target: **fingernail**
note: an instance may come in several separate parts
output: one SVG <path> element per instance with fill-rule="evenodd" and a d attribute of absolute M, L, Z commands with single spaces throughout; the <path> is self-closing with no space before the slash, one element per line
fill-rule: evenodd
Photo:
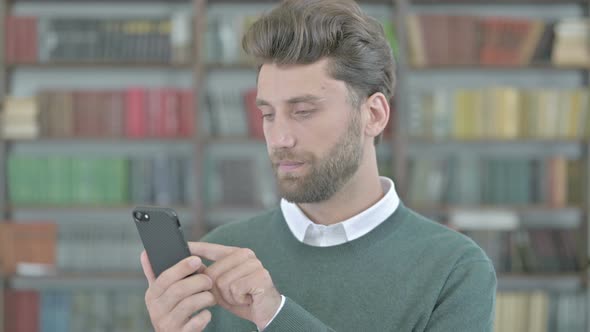
<path fill-rule="evenodd" d="M 197 268 L 201 265 L 201 261 L 200 259 L 196 257 L 193 257 L 189 259 L 189 265 L 193 268 Z"/>

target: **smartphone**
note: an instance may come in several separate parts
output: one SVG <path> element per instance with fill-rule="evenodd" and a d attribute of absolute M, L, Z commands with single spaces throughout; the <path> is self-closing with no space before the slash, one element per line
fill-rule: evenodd
<path fill-rule="evenodd" d="M 144 247 L 147 253 L 154 273 L 156 277 L 166 270 L 185 258 L 189 257 L 191 254 L 184 236 L 177 213 L 171 208 L 148 206 L 139 206 L 133 209 L 132 216 Z"/>

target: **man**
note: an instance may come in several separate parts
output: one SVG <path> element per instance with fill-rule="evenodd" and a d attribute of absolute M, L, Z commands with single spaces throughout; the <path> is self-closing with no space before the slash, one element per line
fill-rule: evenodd
<path fill-rule="evenodd" d="M 288 0 L 258 20 L 244 36 L 243 45 L 246 52 L 260 61 L 257 102 L 261 111 L 267 148 L 282 197 L 280 207 L 253 219 L 217 228 L 200 242 L 189 244 L 193 256 L 177 264 L 155 279 L 146 255 L 142 254 L 142 265 L 150 284 L 145 297 L 151 319 L 157 331 L 253 331 L 487 331 L 492 331 L 496 281 L 493 265 L 479 247 L 466 237 L 417 214 L 400 203 L 392 180 L 378 176 L 375 144 L 388 122 L 395 81 L 393 56 L 379 23 L 365 15 L 354 2 L 319 0 Z"/>

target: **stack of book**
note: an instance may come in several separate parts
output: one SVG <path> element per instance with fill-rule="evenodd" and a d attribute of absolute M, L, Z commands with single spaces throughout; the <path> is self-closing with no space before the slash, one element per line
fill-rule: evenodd
<path fill-rule="evenodd" d="M 588 46 L 588 41 L 590 37 L 590 22 L 588 19 L 572 18 L 560 22 L 556 25 L 555 30 L 556 39 L 553 51 L 553 61 L 556 65 L 565 66 L 575 66 L 588 67 L 590 64 L 590 49 Z"/>
<path fill-rule="evenodd" d="M 44 221 L 39 221 L 35 222 L 29 221 L 25 223 L 11 221 L 0 223 L 0 270 L 2 274 L 7 275 L 19 274 L 24 275 L 40 275 L 55 273 L 56 265 L 57 240 L 58 228 L 54 222 Z"/>
<path fill-rule="evenodd" d="M 174 88 L 164 88 L 150 89 L 142 87 L 131 87 L 124 90 L 44 90 L 39 93 L 38 99 L 40 112 L 39 121 L 42 137 L 69 137 L 120 138 L 126 137 L 135 139 L 152 138 L 191 138 L 195 130 L 195 116 L 194 93 L 190 90 Z"/>
<path fill-rule="evenodd" d="M 479 89 L 438 89 L 427 91 L 417 91 L 411 94 L 407 123 L 408 135 L 412 137 L 433 140 L 455 139 L 460 140 L 483 140 L 487 139 L 500 140 L 529 139 L 581 139 L 590 136 L 589 92 L 587 88 L 567 89 L 519 89 L 512 87 L 492 87 Z"/>
<path fill-rule="evenodd" d="M 12 304 L 5 308 L 5 331 L 23 331 L 32 332 L 55 331 L 105 331 L 138 332 L 151 330 L 152 328 L 143 298 L 144 294 L 140 292 L 107 290 L 73 291 L 61 291 L 7 290 L 4 298 L 5 302 Z"/>
<path fill-rule="evenodd" d="M 2 120 L 2 134 L 5 139 L 33 139 L 38 137 L 40 133 L 39 120 L 38 122 L 39 110 L 35 98 L 28 98 L 6 97 L 3 105 Z"/>
<path fill-rule="evenodd" d="M 447 158 L 423 158 L 411 160 L 409 167 L 410 172 L 409 177 L 408 199 L 413 206 L 420 207 L 438 206 L 448 204 L 474 206 L 480 205 L 505 206 L 520 206 L 541 205 L 554 208 L 570 206 L 582 206 L 584 194 L 583 181 L 585 177 L 584 164 L 582 160 L 570 160 L 557 156 L 540 160 L 509 158 L 481 158 L 470 155 L 459 155 Z"/>
<path fill-rule="evenodd" d="M 6 21 L 5 38 L 6 62 L 12 64 L 71 62 L 79 63 L 90 62 L 131 62 L 154 63 L 175 63 L 186 64 L 190 60 L 191 40 L 191 17 L 185 13 L 178 13 L 170 17 L 147 19 L 103 19 L 85 18 L 8 16 Z"/>

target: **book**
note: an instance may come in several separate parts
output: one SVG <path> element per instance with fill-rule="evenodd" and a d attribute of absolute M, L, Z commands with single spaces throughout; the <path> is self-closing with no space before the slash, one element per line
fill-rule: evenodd
<path fill-rule="evenodd" d="M 8 289 L 4 291 L 4 302 L 11 304 L 6 306 L 5 307 L 5 315 L 4 330 L 7 331 L 32 332 L 38 332 L 40 328 L 40 324 L 39 320 L 40 314 L 40 301 L 39 292 L 32 290 L 20 290 Z"/>
<path fill-rule="evenodd" d="M 39 111 L 37 99 L 31 97 L 23 98 L 18 98 L 9 96 L 5 98 L 3 103 L 2 122 L 2 134 L 4 138 L 11 139 L 33 139 L 38 137 L 40 133 L 38 122 Z"/>
<path fill-rule="evenodd" d="M 244 92 L 244 101 L 245 111 L 247 115 L 249 134 L 250 137 L 263 140 L 264 138 L 263 125 L 263 121 L 261 112 L 256 104 L 257 89 L 253 88 Z"/>
<path fill-rule="evenodd" d="M 20 223 L 13 222 L 9 223 L 0 223 L 0 236 L 2 237 L 1 266 L 3 274 L 8 275 L 16 274 L 19 264 L 24 263 L 42 265 L 47 267 L 51 271 L 56 265 L 57 225 L 53 222 L 34 222 Z"/>
<path fill-rule="evenodd" d="M 555 41 L 552 52 L 552 61 L 555 65 L 562 66 L 588 66 L 590 63 L 590 51 L 585 43 L 589 37 L 589 20 L 582 18 L 569 18 L 560 21 L 554 26 L 555 36 Z"/>

